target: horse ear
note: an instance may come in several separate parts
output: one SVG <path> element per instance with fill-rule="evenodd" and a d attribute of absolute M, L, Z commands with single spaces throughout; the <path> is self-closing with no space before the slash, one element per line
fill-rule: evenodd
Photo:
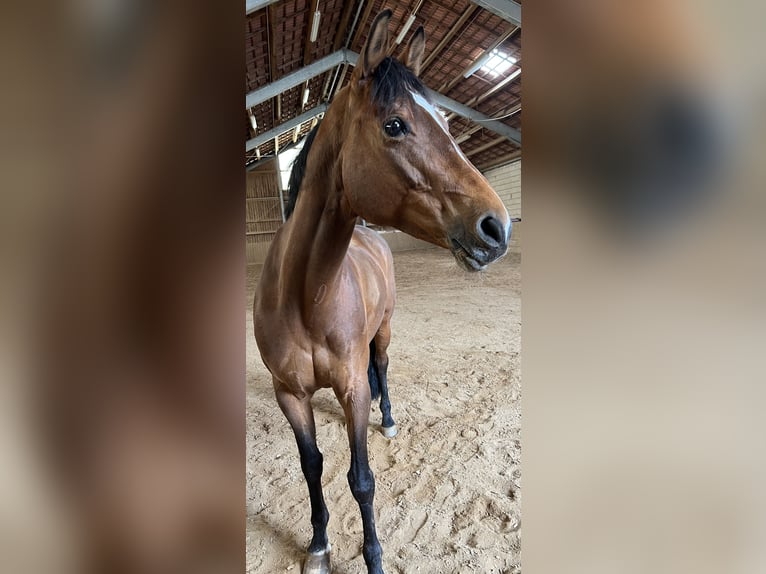
<path fill-rule="evenodd" d="M 423 26 L 421 25 L 410 39 L 404 64 L 413 71 L 416 76 L 419 75 L 424 54 L 425 48 L 425 34 Z"/>
<path fill-rule="evenodd" d="M 379 13 L 371 24 L 369 36 L 360 56 L 357 70 L 361 74 L 361 78 L 366 78 L 373 72 L 386 56 L 389 42 L 388 24 L 393 12 L 388 8 Z"/>

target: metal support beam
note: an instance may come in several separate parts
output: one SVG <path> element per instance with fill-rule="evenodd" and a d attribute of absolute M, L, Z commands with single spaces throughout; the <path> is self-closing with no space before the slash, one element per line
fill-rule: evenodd
<path fill-rule="evenodd" d="M 270 140 L 277 137 L 282 134 L 289 131 L 299 125 L 311 120 L 316 116 L 327 111 L 328 104 L 321 104 L 304 113 L 275 127 L 270 130 L 259 135 L 251 139 L 246 142 L 246 151 L 250 151 Z"/>
<path fill-rule="evenodd" d="M 302 68 L 251 92 L 246 95 L 246 109 L 251 108 L 267 100 L 335 67 L 340 64 L 347 63 L 355 64 L 358 55 L 345 49 L 341 49 Z"/>
<path fill-rule="evenodd" d="M 273 160 L 277 160 L 277 155 L 264 155 L 256 160 L 246 164 L 245 169 L 247 172 L 252 171 L 258 167 Z M 280 153 L 283 153 L 291 149 L 297 145 L 290 142 L 281 148 Z"/>
<path fill-rule="evenodd" d="M 516 129 L 509 126 L 498 120 L 494 120 L 475 110 L 450 98 L 429 89 L 432 100 L 441 107 L 472 121 L 479 123 L 484 127 L 504 137 L 521 146 L 521 133 Z"/>
<path fill-rule="evenodd" d="M 521 20 L 521 5 L 512 0 L 472 0 L 475 4 L 520 27 L 522 25 Z"/>
<path fill-rule="evenodd" d="M 259 89 L 249 93 L 246 97 L 246 108 L 250 108 L 308 80 L 340 64 L 346 63 L 354 66 L 358 59 L 359 55 L 349 50 L 341 49 L 303 68 Z M 471 108 L 439 93 L 429 89 L 432 98 L 439 106 L 477 123 L 490 130 L 508 139 L 521 146 L 521 135 L 519 131 L 505 124 L 498 120 L 494 120 Z M 272 138 L 295 127 L 295 122 L 302 123 L 323 112 L 327 109 L 327 104 L 321 104 L 313 109 L 246 142 L 246 152 L 251 150 Z"/>
<path fill-rule="evenodd" d="M 486 92 L 469 100 L 465 105 L 471 107 L 475 106 L 484 101 L 495 92 L 503 87 L 515 78 L 509 77 L 504 80 Z M 521 105 L 520 103 L 502 112 L 493 114 L 498 117 L 506 116 L 508 114 L 514 114 L 521 110 Z M 451 114 L 447 117 L 447 121 L 451 121 L 455 114 Z"/>
<path fill-rule="evenodd" d="M 254 12 L 264 8 L 274 3 L 279 0 L 245 0 L 246 10 L 246 16 Z"/>

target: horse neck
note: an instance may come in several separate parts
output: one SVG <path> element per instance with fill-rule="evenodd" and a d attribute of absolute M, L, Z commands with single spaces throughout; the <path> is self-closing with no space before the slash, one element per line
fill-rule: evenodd
<path fill-rule="evenodd" d="M 294 211 L 288 223 L 289 231 L 282 263 L 282 282 L 284 287 L 290 290 L 292 296 L 299 296 L 309 305 L 335 285 L 353 233 L 356 217 L 350 210 L 344 199 L 340 160 L 344 126 L 345 94 L 340 94 L 328 111 L 317 133 L 309 153 L 306 169 Z"/>

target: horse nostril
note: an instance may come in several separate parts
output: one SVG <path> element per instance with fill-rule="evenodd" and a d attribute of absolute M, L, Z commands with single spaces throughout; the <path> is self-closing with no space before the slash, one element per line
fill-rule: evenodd
<path fill-rule="evenodd" d="M 489 215 L 481 220 L 478 227 L 479 233 L 481 237 L 484 241 L 492 246 L 495 246 L 504 244 L 506 240 L 505 233 L 505 228 L 501 224 L 499 220 L 493 216 Z"/>

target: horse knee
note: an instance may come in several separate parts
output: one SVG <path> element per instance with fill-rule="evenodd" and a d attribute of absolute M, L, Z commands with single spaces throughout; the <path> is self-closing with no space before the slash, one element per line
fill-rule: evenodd
<path fill-rule="evenodd" d="M 373 501 L 375 489 L 374 476 L 370 468 L 362 469 L 351 469 L 348 473 L 347 477 L 351 491 L 356 501 L 360 504 L 371 504 Z"/>

